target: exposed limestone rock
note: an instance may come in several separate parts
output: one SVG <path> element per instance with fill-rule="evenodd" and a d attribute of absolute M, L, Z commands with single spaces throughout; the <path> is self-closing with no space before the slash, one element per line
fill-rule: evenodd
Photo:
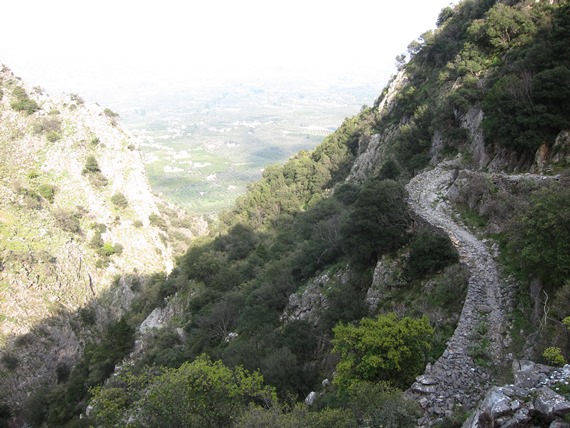
<path fill-rule="evenodd" d="M 570 165 L 570 131 L 562 131 L 557 137 L 553 146 L 550 152 L 550 162 L 555 165 L 566 166 Z"/>
<path fill-rule="evenodd" d="M 390 128 L 381 134 L 375 134 L 369 137 L 362 137 L 359 141 L 359 154 L 352 167 L 349 176 L 346 180 L 358 182 L 363 181 L 372 175 L 375 170 L 384 163 L 386 155 L 390 146 L 390 142 L 396 132 L 396 128 Z"/>
<path fill-rule="evenodd" d="M 513 212 L 518 212 L 524 208 L 525 201 L 520 195 L 526 195 L 533 190 L 545 185 L 552 181 L 565 180 L 559 175 L 546 176 L 527 173 L 514 175 L 499 173 L 493 173 L 465 170 L 459 170 L 446 194 L 449 200 L 460 206 L 466 207 L 487 219 L 486 232 L 491 233 L 499 233 L 512 218 Z"/>
<path fill-rule="evenodd" d="M 461 118 L 461 125 L 468 131 L 470 142 L 468 149 L 472 155 L 473 163 L 476 169 L 486 169 L 493 172 L 508 171 L 515 172 L 519 171 L 521 172 L 528 171 L 533 163 L 533 157 L 526 154 L 520 154 L 514 151 L 504 148 L 493 147 L 485 141 L 483 130 L 481 126 L 484 116 L 481 106 L 475 105 Z"/>
<path fill-rule="evenodd" d="M 485 398 L 472 415 L 464 424 L 462 428 L 481 428 L 491 426 L 496 426 L 512 428 L 526 428 L 532 419 L 543 421 L 541 426 L 559 427 L 569 426 L 559 418 L 570 413 L 570 400 L 555 391 L 562 385 L 568 385 L 570 381 L 570 365 L 561 369 L 537 364 L 531 361 L 516 361 L 513 366 L 515 380 L 514 384 L 491 388 Z"/>
<path fill-rule="evenodd" d="M 532 164 L 531 172 L 542 174 L 551 172 L 554 166 L 563 168 L 570 165 L 570 132 L 566 130 L 559 133 L 552 147 L 550 147 L 546 144 L 541 145 L 536 151 L 533 166 Z"/>
<path fill-rule="evenodd" d="M 481 412 L 485 413 L 491 416 L 491 418 L 496 419 L 509 413 L 512 412 L 511 403 L 510 397 L 505 394 L 503 390 L 497 387 L 493 387 L 488 393 L 481 405 Z"/>
<path fill-rule="evenodd" d="M 528 360 L 522 360 L 520 361 L 513 361 L 513 366 L 514 382 L 518 387 L 527 388 L 529 389 L 534 387 L 539 384 L 544 384 L 552 373 L 557 370 L 554 367 L 538 364 Z"/>
<path fill-rule="evenodd" d="M 545 415 L 552 415 L 561 416 L 570 413 L 570 401 L 569 401 L 559 394 L 544 386 L 538 390 L 538 395 L 534 401 L 534 407 L 536 411 Z"/>
<path fill-rule="evenodd" d="M 378 262 L 374 270 L 372 283 L 367 292 L 366 298 L 366 302 L 371 312 L 375 312 L 382 298 L 388 289 L 398 285 L 401 282 L 397 275 L 400 271 L 397 266 L 398 262 L 397 260 L 386 256 L 383 256 Z"/>
<path fill-rule="evenodd" d="M 473 156 L 473 160 L 476 166 L 480 169 L 485 168 L 491 160 L 491 157 L 487 151 L 481 125 L 483 118 L 483 112 L 480 106 L 474 106 L 462 117 L 461 122 L 462 126 L 468 131 L 471 140 L 470 151 Z"/>
<path fill-rule="evenodd" d="M 313 391 L 311 391 L 307 396 L 305 399 L 305 403 L 309 406 L 312 406 L 314 402 L 317 397 L 317 393 Z"/>
<path fill-rule="evenodd" d="M 139 329 L 139 333 L 144 333 L 151 329 L 161 329 L 170 318 L 172 315 L 171 311 L 168 310 L 168 308 L 163 308 L 157 307 L 152 311 L 144 321 L 140 324 Z"/>
<path fill-rule="evenodd" d="M 231 332 L 225 337 L 224 341 L 227 343 L 231 342 L 232 341 L 237 338 L 238 338 L 239 334 L 235 332 Z"/>
<path fill-rule="evenodd" d="M 356 182 L 363 181 L 372 175 L 377 168 L 381 167 L 385 160 L 391 146 L 391 142 L 397 130 L 397 126 L 388 127 L 380 134 L 362 137 L 359 141 L 359 148 L 358 155 L 352 167 L 347 180 Z M 396 102 L 395 98 L 399 91 L 407 82 L 407 76 L 402 69 L 393 79 L 389 84 L 383 95 L 376 100 L 375 105 L 378 109 L 378 114 L 383 115 L 391 111 Z"/>
<path fill-rule="evenodd" d="M 395 97 L 403 86 L 407 83 L 408 79 L 404 69 L 402 69 L 395 75 L 389 84 L 384 95 L 377 99 L 375 103 L 375 107 L 378 106 L 378 111 L 383 112 L 389 112 L 393 108 L 395 101 Z"/>
<path fill-rule="evenodd" d="M 315 325 L 317 325 L 323 312 L 328 308 L 328 303 L 326 297 L 326 290 L 336 283 L 347 283 L 349 273 L 346 269 L 341 271 L 332 276 L 327 272 L 318 276 L 309 282 L 302 294 L 294 294 L 290 295 L 288 303 L 283 313 L 280 318 L 280 322 L 286 322 L 292 320 L 305 320 Z"/>
<path fill-rule="evenodd" d="M 508 171 L 513 173 L 529 171 L 533 163 L 534 159 L 532 155 L 525 153 L 520 154 L 511 150 L 504 148 L 498 148 L 495 152 L 492 160 L 487 166 L 487 170 L 494 172 Z"/>
<path fill-rule="evenodd" d="M 429 155 L 430 153 L 430 160 L 429 164 L 433 166 L 438 164 L 442 159 L 442 152 L 445 147 L 445 143 L 442 135 L 440 131 L 436 130 L 432 137 L 430 150 Z"/>
<path fill-rule="evenodd" d="M 535 156 L 534 164 L 532 170 L 536 170 L 540 173 L 543 173 L 547 164 L 548 160 L 549 150 L 547 144 L 542 144 L 537 150 Z"/>
<path fill-rule="evenodd" d="M 327 308 L 327 301 L 322 289 L 327 283 L 329 279 L 328 274 L 323 274 L 311 282 L 303 292 L 302 294 L 294 294 L 290 295 L 287 306 L 280 318 L 283 323 L 292 320 L 305 320 L 317 325 L 320 318 L 321 311 Z"/>

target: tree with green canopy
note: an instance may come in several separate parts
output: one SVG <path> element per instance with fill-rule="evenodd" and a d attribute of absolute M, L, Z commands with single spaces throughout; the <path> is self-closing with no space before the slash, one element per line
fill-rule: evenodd
<path fill-rule="evenodd" d="M 430 340 L 433 335 L 434 331 L 426 317 L 418 318 L 405 317 L 400 319 L 393 313 L 379 315 L 376 319 L 368 318 L 363 318 L 358 325 L 346 324 L 339 324 L 334 328 L 333 351 L 341 357 L 336 367 L 336 374 L 334 381 L 341 391 L 351 387 L 355 382 L 366 381 L 387 381 L 398 387 L 406 387 L 422 372 L 425 365 L 426 354 L 431 347 Z"/>

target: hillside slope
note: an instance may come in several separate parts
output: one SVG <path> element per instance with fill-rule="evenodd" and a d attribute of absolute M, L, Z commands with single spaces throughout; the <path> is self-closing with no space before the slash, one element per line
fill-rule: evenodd
<path fill-rule="evenodd" d="M 152 400 L 131 392 L 148 363 L 159 372 L 184 378 L 187 368 L 202 364 L 202 353 L 233 369 L 259 370 L 267 383 L 276 388 L 280 401 L 261 409 L 248 402 L 236 404 L 230 426 L 429 426 L 439 423 L 456 426 L 463 412 L 470 411 L 485 394 L 485 387 L 509 380 L 509 359 L 528 358 L 543 359 L 543 350 L 555 346 L 564 358 L 570 351 L 562 320 L 568 316 L 569 277 L 568 168 L 568 137 L 570 9 L 566 2 L 468 0 L 442 11 L 436 28 L 412 42 L 398 73 L 373 106 L 348 119 L 314 151 L 299 153 L 283 165 L 267 168 L 263 175 L 222 219 L 215 235 L 191 247 L 165 282 L 173 292 L 168 307 L 173 316 L 150 332 L 146 348 L 128 363 L 128 368 L 95 394 L 93 420 L 135 421 L 143 426 L 153 419 L 146 410 L 179 417 L 178 422 L 207 424 L 198 412 L 181 413 L 152 393 L 176 388 L 175 382 L 158 375 L 145 384 Z M 113 409 L 111 397 L 125 396 L 126 406 Z M 393 388 L 408 390 L 412 404 Z M 304 399 L 314 407 L 291 404 Z M 180 397 L 192 409 L 193 399 Z"/>
<path fill-rule="evenodd" d="M 133 278 L 143 279 L 152 273 L 170 271 L 173 265 L 173 247 L 166 232 L 168 222 L 162 213 L 168 207 L 151 193 L 141 155 L 132 139 L 118 126 L 116 115 L 108 109 L 86 104 L 78 95 L 48 96 L 39 88 L 30 88 L 3 65 L 0 74 L 0 252 L 0 350 L 3 362 L 0 389 L 11 405 L 19 405 L 34 388 L 55 381 L 57 369 L 69 370 L 81 353 L 85 340 L 95 334 L 104 324 L 122 313 L 134 295 Z M 105 294 L 107 298 L 96 305 L 90 305 Z M 81 308 L 84 320 L 76 315 Z"/>
<path fill-rule="evenodd" d="M 210 236 L 193 243 L 169 275 L 154 279 L 150 304 L 132 306 L 114 332 L 131 341 L 144 334 L 134 351 L 111 377 L 115 365 L 105 365 L 107 354 L 116 355 L 116 335 L 106 333 L 92 353 L 87 353 L 65 381 L 48 391 L 39 391 L 30 401 L 46 405 L 33 421 L 60 426 L 81 424 L 155 426 L 164 421 L 177 426 L 287 427 L 308 426 L 349 427 L 458 426 L 489 386 L 509 381 L 512 376 L 505 368 L 510 359 L 532 358 L 561 364 L 570 356 L 568 334 L 570 291 L 570 220 L 569 151 L 570 6 L 565 2 L 468 0 L 441 11 L 437 30 L 427 32 L 409 45 L 408 61 L 374 104 L 346 121 L 313 152 L 300 152 L 283 165 L 270 167 L 222 219 Z M 524 423 L 547 427 L 557 415 L 529 414 Z"/>

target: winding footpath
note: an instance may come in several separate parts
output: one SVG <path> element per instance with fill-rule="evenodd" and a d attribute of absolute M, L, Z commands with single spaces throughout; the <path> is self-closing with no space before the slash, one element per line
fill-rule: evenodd
<path fill-rule="evenodd" d="M 418 426 L 430 426 L 436 421 L 452 414 L 457 407 L 473 408 L 483 396 L 492 382 L 492 376 L 489 369 L 476 364 L 472 355 L 486 355 L 485 359 L 490 367 L 501 367 L 507 344 L 506 312 L 509 306 L 508 301 L 509 287 L 502 279 L 495 261 L 486 244 L 453 219 L 451 208 L 446 199 L 447 190 L 454 180 L 454 171 L 451 164 L 443 163 L 433 169 L 422 173 L 412 179 L 406 187 L 409 194 L 409 205 L 415 213 L 433 226 L 440 228 L 447 233 L 459 252 L 461 262 L 468 268 L 469 274 L 468 290 L 458 324 L 442 356 L 432 365 L 428 365 L 424 374 L 418 378 L 407 393 L 419 402 L 424 411 L 424 416 L 419 420 Z"/>

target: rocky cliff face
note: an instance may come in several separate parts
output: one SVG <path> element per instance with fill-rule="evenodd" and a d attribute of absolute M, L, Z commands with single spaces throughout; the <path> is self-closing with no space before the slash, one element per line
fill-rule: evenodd
<path fill-rule="evenodd" d="M 171 271 L 173 264 L 173 248 L 166 232 L 173 222 L 163 215 L 166 206 L 151 193 L 141 156 L 136 144 L 118 124 L 115 113 L 96 105 L 86 105 L 78 95 L 48 96 L 39 88 L 30 88 L 3 66 L 0 77 L 0 353 L 2 357 L 0 390 L 16 404 L 21 403 L 27 393 L 39 385 L 55 381 L 57 368 L 68 370 L 80 353 L 85 340 L 106 319 L 118 316 L 144 282 L 145 276 L 158 271 Z M 179 232 L 188 239 L 192 233 L 178 221 Z M 179 216 L 175 210 L 169 209 L 171 218 Z"/>

